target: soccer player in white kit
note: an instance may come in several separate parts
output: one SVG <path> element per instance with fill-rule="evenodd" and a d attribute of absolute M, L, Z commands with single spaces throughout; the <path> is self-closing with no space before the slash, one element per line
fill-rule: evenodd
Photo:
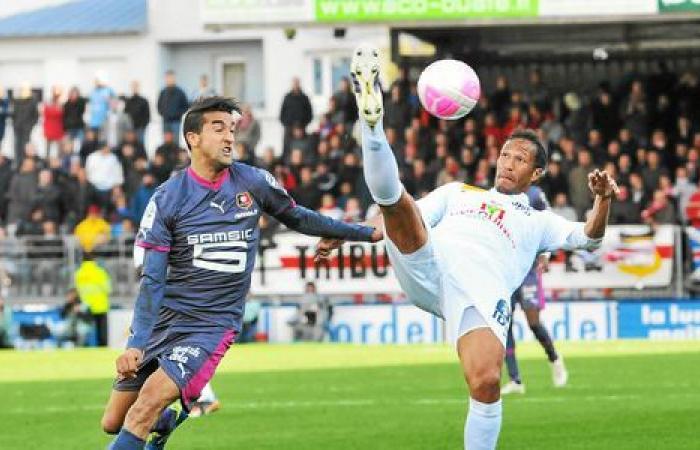
<path fill-rule="evenodd" d="M 422 309 L 444 319 L 449 340 L 456 348 L 471 395 L 464 431 L 464 447 L 470 450 L 495 450 L 501 423 L 500 381 L 507 332 L 511 318 L 510 297 L 520 285 L 539 253 L 558 249 L 593 248 L 599 246 L 604 235 L 612 197 L 618 189 L 608 173 L 595 170 L 588 176 L 589 188 L 596 198 L 587 223 L 568 221 L 548 211 L 537 211 L 531 208 L 524 192 L 542 175 L 547 162 L 546 151 L 532 131 L 515 132 L 503 146 L 498 159 L 495 186 L 489 191 L 456 182 L 441 186 L 417 202 L 402 188 L 396 161 L 384 134 L 382 124 L 383 109 L 377 50 L 369 46 L 362 46 L 354 51 L 351 70 L 361 120 L 364 175 L 373 198 L 380 207 L 387 251 L 398 280 L 410 301 Z M 341 243 L 336 240 L 324 239 L 318 243 L 317 256 L 323 258 Z"/>

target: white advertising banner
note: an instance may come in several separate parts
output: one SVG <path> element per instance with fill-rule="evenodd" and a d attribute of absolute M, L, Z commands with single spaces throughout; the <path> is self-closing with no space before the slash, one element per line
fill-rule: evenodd
<path fill-rule="evenodd" d="M 342 305 L 334 307 L 333 317 L 328 325 L 326 340 L 333 342 L 360 344 L 401 344 L 440 343 L 445 342 L 444 321 L 409 304 L 374 304 L 372 305 Z M 541 321 L 555 340 L 605 340 L 617 338 L 617 303 L 613 302 L 555 302 L 547 305 L 542 312 Z M 292 329 L 288 322 L 293 318 L 296 308 L 292 306 L 262 308 L 257 331 L 266 334 L 270 343 L 292 343 Z M 521 310 L 517 307 L 513 320 L 513 328 L 514 336 L 517 341 L 528 341 L 534 339 Z"/>
<path fill-rule="evenodd" d="M 275 237 L 277 247 L 264 250 L 262 256 L 258 257 L 252 283 L 251 292 L 256 295 L 294 295 L 302 293 L 306 282 L 311 281 L 315 282 L 320 293 L 345 295 L 360 294 L 394 294 L 402 292 L 389 265 L 383 244 L 346 243 L 328 264 L 316 264 L 313 259 L 314 250 L 317 239 L 293 233 L 284 233 Z M 571 253 L 560 252 L 553 257 L 549 270 L 544 276 L 543 285 L 547 289 L 632 288 L 668 286 L 672 281 L 674 245 L 674 226 L 662 225 L 653 230 L 646 226 L 610 226 L 601 249 L 594 252 L 578 251 Z"/>
<path fill-rule="evenodd" d="M 543 277 L 543 286 L 548 289 L 630 288 L 661 287 L 670 285 L 673 273 L 674 251 L 674 225 L 662 225 L 653 230 L 645 225 L 609 226 L 602 247 L 594 252 L 578 251 L 571 253 L 560 252 L 554 256 L 548 271 Z"/>
<path fill-rule="evenodd" d="M 205 24 L 246 24 L 250 25 L 284 23 L 306 23 L 315 21 L 314 0 L 200 0 L 200 19 Z"/>
<path fill-rule="evenodd" d="M 658 9 L 657 0 L 588 0 L 584 1 L 580 0 L 539 0 L 539 17 L 555 17 L 607 16 L 614 15 L 650 15 L 658 13 Z"/>

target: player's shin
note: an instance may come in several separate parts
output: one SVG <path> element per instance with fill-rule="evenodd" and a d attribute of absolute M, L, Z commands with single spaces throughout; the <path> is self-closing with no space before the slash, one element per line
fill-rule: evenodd
<path fill-rule="evenodd" d="M 110 445 L 107 450 L 140 450 L 144 449 L 145 441 L 141 439 L 127 430 L 123 426 L 120 432 Z"/>
<path fill-rule="evenodd" d="M 380 205 L 389 206 L 396 204 L 401 197 L 403 188 L 400 180 L 397 162 L 384 134 L 381 121 L 372 129 L 361 119 L 362 133 L 362 146 L 364 173 L 366 183 L 375 202 Z"/>
<path fill-rule="evenodd" d="M 493 403 L 482 403 L 470 397 L 470 404 L 464 431 L 464 445 L 466 450 L 495 450 L 501 426 L 502 410 L 502 403 L 500 399 Z"/>

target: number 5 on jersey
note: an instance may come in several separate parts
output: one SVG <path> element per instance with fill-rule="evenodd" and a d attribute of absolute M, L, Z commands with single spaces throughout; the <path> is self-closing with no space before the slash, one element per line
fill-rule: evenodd
<path fill-rule="evenodd" d="M 193 266 L 200 268 L 217 271 L 231 273 L 241 273 L 245 271 L 247 259 L 247 252 L 245 251 L 248 247 L 247 243 L 243 241 L 234 241 L 230 242 L 226 242 L 195 244 L 193 250 Z M 233 251 L 229 250 L 223 251 L 215 251 L 211 249 L 225 247 L 229 248 L 234 247 L 244 249 L 243 251 Z"/>

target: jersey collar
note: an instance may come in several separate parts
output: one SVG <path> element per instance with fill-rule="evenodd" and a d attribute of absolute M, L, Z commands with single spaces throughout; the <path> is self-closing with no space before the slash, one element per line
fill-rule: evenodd
<path fill-rule="evenodd" d="M 218 191 L 220 189 L 224 182 L 228 180 L 230 176 L 230 172 L 228 169 L 224 170 L 222 174 L 215 180 L 213 182 L 208 180 L 201 177 L 195 173 L 191 166 L 187 168 L 187 175 L 192 179 L 198 184 L 205 188 L 212 190 Z"/>

